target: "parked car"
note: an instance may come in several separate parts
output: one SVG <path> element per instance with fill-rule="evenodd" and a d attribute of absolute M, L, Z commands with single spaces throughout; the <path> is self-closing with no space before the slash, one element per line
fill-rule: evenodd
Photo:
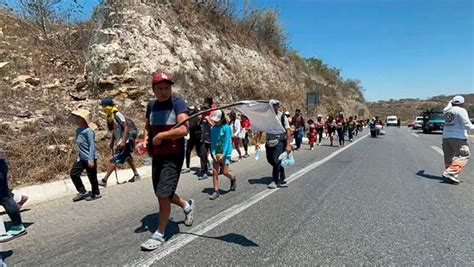
<path fill-rule="evenodd" d="M 387 127 L 390 126 L 397 126 L 398 122 L 398 120 L 397 116 L 388 116 L 386 121 L 386 125 Z"/>
<path fill-rule="evenodd" d="M 416 116 L 414 121 L 413 130 L 420 129 L 422 128 L 423 122 L 423 116 Z"/>
<path fill-rule="evenodd" d="M 409 128 L 414 126 L 415 121 L 413 120 L 409 120 L 407 124 L 407 128 L 408 126 Z"/>

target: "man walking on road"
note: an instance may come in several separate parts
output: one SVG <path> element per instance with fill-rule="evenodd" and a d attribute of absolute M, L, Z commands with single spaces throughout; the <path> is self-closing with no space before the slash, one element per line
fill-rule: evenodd
<path fill-rule="evenodd" d="M 178 183 L 185 155 L 184 146 L 184 138 L 188 132 L 188 123 L 184 124 L 177 128 L 173 128 L 177 124 L 184 121 L 188 118 L 188 111 L 186 103 L 180 98 L 172 95 L 172 86 L 174 83 L 171 76 L 165 73 L 154 73 L 152 81 L 152 87 L 156 100 L 151 101 L 148 105 L 146 113 L 146 128 L 149 134 L 148 143 L 149 152 L 152 157 L 152 176 L 153 188 L 158 199 L 159 205 L 159 221 L 158 230 L 145 242 L 140 246 L 145 250 L 154 250 L 165 241 L 164 236 L 167 223 L 170 215 L 171 203 L 179 206 L 183 209 L 185 216 L 184 225 L 191 226 L 193 222 L 194 202 L 193 200 L 186 201 L 175 193 Z"/>
<path fill-rule="evenodd" d="M 442 144 L 446 169 L 443 173 L 443 177 L 456 184 L 460 183 L 458 176 L 467 163 L 470 156 L 470 150 L 468 142 L 468 137 L 466 131 L 474 132 L 474 125 L 470 122 L 468 113 L 464 107 L 464 98 L 461 96 L 455 96 L 449 104 L 443 109 L 444 114 L 445 124 L 443 131 L 443 144 Z"/>
<path fill-rule="evenodd" d="M 294 136 L 295 140 L 296 150 L 300 149 L 302 143 L 305 130 L 305 119 L 304 119 L 300 109 L 296 109 L 295 114 L 291 121 L 295 129 Z"/>
<path fill-rule="evenodd" d="M 284 168 L 281 164 L 281 160 L 279 160 L 279 156 L 286 150 L 287 153 L 291 153 L 292 148 L 290 143 L 291 137 L 291 129 L 289 124 L 288 119 L 282 112 L 279 112 L 279 100 L 270 100 L 270 105 L 272 105 L 275 112 L 278 120 L 285 130 L 278 134 L 266 134 L 266 154 L 267 160 L 273 167 L 272 174 L 273 182 L 267 187 L 271 189 L 275 189 L 278 187 L 287 187 L 287 183 L 285 180 L 286 177 Z M 256 150 L 260 147 L 259 145 L 261 138 L 262 133 L 258 132 L 256 139 Z"/>
<path fill-rule="evenodd" d="M 134 174 L 128 181 L 133 182 L 140 180 L 141 178 L 134 163 L 132 153 L 134 150 L 135 141 L 138 130 L 132 120 L 126 117 L 120 112 L 112 99 L 108 97 L 106 97 L 100 102 L 104 112 L 107 116 L 107 124 L 110 131 L 112 131 L 112 136 L 110 146 L 112 153 L 112 157 L 110 160 L 106 175 L 98 182 L 100 186 L 106 187 L 108 179 L 112 173 L 112 172 L 116 170 L 118 164 L 128 163 Z"/>

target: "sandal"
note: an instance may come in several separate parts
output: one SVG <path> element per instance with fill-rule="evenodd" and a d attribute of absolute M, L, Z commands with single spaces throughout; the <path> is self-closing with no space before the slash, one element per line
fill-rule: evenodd
<path fill-rule="evenodd" d="M 158 248 L 164 241 L 165 240 L 161 237 L 154 234 L 153 233 L 152 237 L 143 243 L 141 245 L 142 250 L 148 251 L 152 251 Z"/>

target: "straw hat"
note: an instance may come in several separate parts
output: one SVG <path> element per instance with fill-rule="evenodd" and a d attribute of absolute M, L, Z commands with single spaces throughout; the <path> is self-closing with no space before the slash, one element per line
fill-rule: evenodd
<path fill-rule="evenodd" d="M 97 129 L 97 125 L 96 124 L 92 122 L 92 118 L 91 114 L 88 110 L 82 109 L 78 109 L 73 111 L 72 111 L 70 116 L 69 117 L 68 121 L 72 122 L 77 124 L 77 117 L 84 119 L 88 126 L 93 130 Z"/>

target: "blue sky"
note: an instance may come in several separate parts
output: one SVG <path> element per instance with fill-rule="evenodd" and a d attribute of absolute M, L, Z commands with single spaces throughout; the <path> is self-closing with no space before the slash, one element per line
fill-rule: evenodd
<path fill-rule="evenodd" d="M 473 51 L 474 27 L 474 1 L 469 0 L 289 0 L 250 0 L 254 6 L 276 8 L 279 12 L 285 29 L 289 36 L 290 46 L 304 57 L 318 57 L 328 64 L 341 69 L 342 77 L 360 79 L 366 91 L 365 96 L 370 101 L 385 99 L 414 98 L 425 98 L 441 94 L 474 93 L 474 55 Z M 78 0 L 85 8 L 85 16 L 91 13 L 98 0 Z"/>

